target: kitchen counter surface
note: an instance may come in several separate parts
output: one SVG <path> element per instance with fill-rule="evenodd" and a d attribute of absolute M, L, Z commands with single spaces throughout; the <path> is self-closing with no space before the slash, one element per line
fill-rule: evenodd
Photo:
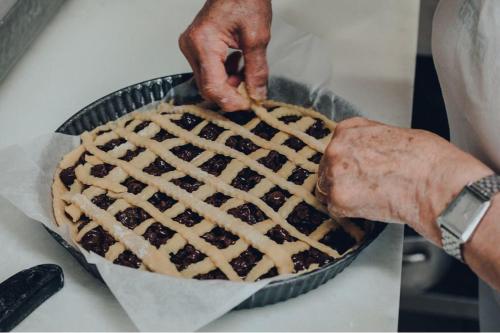
<path fill-rule="evenodd" d="M 177 36 L 190 23 L 203 1 L 161 0 L 140 1 L 126 0 L 111 0 L 77 1 L 73 0 L 66 3 L 0 86 L 0 148 L 53 130 L 77 110 L 108 93 L 127 85 L 162 75 L 189 71 L 189 67 L 177 47 Z M 324 40 L 332 60 L 332 89 L 359 107 L 367 117 L 402 126 L 410 125 L 418 14 L 418 1 L 383 0 L 375 2 L 368 0 L 323 1 L 273 0 L 274 11 L 285 21 L 302 30 L 316 34 Z M 328 330 L 397 330 L 397 322 L 401 265 L 402 228 L 393 224 L 343 273 L 317 290 L 289 301 L 264 308 L 232 312 L 205 327 L 204 330 L 311 330 L 315 331 Z M 98 330 L 102 331 L 135 330 L 134 325 L 108 290 L 88 274 L 42 229 L 41 225 L 30 220 L 0 198 L 1 241 L 4 250 L 0 260 L 0 280 L 32 265 L 48 262 L 62 265 L 66 278 L 66 286 L 20 324 L 16 330 Z M 363 299 L 363 291 L 376 289 L 381 291 L 374 299 Z"/>

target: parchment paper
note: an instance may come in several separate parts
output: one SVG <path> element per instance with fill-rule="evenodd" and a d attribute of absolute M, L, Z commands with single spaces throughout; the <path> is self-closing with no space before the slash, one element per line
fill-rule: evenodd
<path fill-rule="evenodd" d="M 98 256 L 82 250 L 88 261 L 96 264 L 100 273 L 108 286 L 134 323 L 141 330 L 149 331 L 168 330 L 193 331 L 207 324 L 225 313 L 267 284 L 270 280 L 253 283 L 239 283 L 227 281 L 200 281 L 170 277 L 158 274 L 140 271 L 112 264 Z M 63 238 L 71 243 L 66 230 L 56 228 L 52 214 L 51 184 L 54 170 L 62 156 L 78 145 L 78 138 L 61 134 L 48 133 L 34 139 L 0 150 L 0 164 L 2 168 L 0 175 L 0 194 L 28 216 L 60 234 Z M 287 95 L 287 88 L 270 90 L 271 96 L 298 102 L 304 101 L 321 109 L 333 111 L 336 101 L 333 95 L 325 99 L 317 98 L 329 83 L 329 62 L 325 57 L 320 41 L 314 36 L 299 32 L 275 17 L 272 32 L 273 38 L 268 50 L 271 75 L 285 77 L 307 84 L 310 88 L 307 95 Z"/>

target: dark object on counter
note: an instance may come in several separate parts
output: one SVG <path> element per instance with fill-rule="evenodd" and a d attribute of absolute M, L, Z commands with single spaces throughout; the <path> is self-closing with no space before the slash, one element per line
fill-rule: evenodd
<path fill-rule="evenodd" d="M 78 135 L 85 131 L 89 131 L 109 121 L 114 120 L 128 113 L 166 98 L 172 99 L 175 104 L 185 104 L 199 102 L 200 96 L 188 89 L 197 89 L 191 84 L 180 85 L 192 78 L 192 73 L 183 73 L 150 80 L 121 89 L 94 102 L 78 112 L 60 126 L 56 131 L 65 134 Z M 367 232 L 365 239 L 358 248 L 338 260 L 332 262 L 316 270 L 283 280 L 272 282 L 238 305 L 235 309 L 243 309 L 257 307 L 277 303 L 306 293 L 320 286 L 344 270 L 357 256 L 363 250 L 382 232 L 387 224 L 375 222 L 369 222 L 373 224 L 373 229 Z M 275 100 L 307 107 L 312 107 L 334 120 L 339 121 L 360 114 L 350 103 L 330 92 L 312 92 L 304 85 L 284 78 L 272 77 L 269 83 L 269 98 Z M 53 232 L 47 229 L 50 234 L 67 250 L 93 275 L 103 281 L 95 265 L 87 263 L 83 255 Z"/>
<path fill-rule="evenodd" d="M 19 272 L 0 284 L 0 331 L 10 331 L 47 299 L 61 289 L 64 284 L 64 278 L 62 269 L 58 266 L 53 264 L 43 264 Z"/>

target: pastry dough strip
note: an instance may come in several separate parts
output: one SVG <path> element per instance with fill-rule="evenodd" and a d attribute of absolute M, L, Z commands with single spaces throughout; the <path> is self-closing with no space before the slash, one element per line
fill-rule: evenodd
<path fill-rule="evenodd" d="M 160 112 L 175 113 L 190 113 L 213 123 L 223 128 L 252 141 L 259 147 L 269 150 L 274 150 L 288 157 L 298 165 L 313 173 L 317 172 L 318 168 L 318 165 L 308 160 L 289 147 L 275 144 L 256 135 L 245 128 L 234 123 L 228 120 L 221 115 L 209 110 L 202 109 L 195 105 L 174 107 L 163 104 L 159 106 L 159 111 L 158 115 L 165 116 Z M 146 113 L 138 113 L 139 117 L 146 116 Z"/>
<path fill-rule="evenodd" d="M 155 177 L 135 168 L 127 162 L 111 157 L 93 145 L 90 133 L 82 133 L 83 144 L 87 150 L 105 162 L 111 164 L 121 167 L 123 170 L 136 179 L 146 184 L 152 185 L 160 189 L 164 193 L 181 202 L 192 210 L 201 214 L 210 216 L 210 219 L 223 228 L 246 240 L 255 248 L 272 258 L 276 265 L 280 274 L 285 274 L 293 271 L 293 264 L 288 253 L 280 247 L 273 241 L 254 230 L 251 226 L 227 213 L 200 200 L 186 191 L 167 181 L 158 177 Z"/>
<path fill-rule="evenodd" d="M 310 117 L 316 119 L 322 120 L 325 124 L 330 130 L 334 131 L 337 124 L 336 122 L 330 119 L 321 113 L 313 110 L 296 105 L 289 104 L 273 100 L 267 100 L 262 103 L 263 106 L 270 107 L 278 107 L 288 109 L 292 111 L 295 111 L 304 116 Z"/>
<path fill-rule="evenodd" d="M 256 161 L 250 157 L 238 151 L 224 145 L 220 143 L 207 140 L 198 137 L 194 137 L 191 133 L 177 126 L 168 119 L 165 118 L 160 115 L 145 116 L 145 118 L 155 122 L 163 128 L 169 128 L 173 134 L 197 146 L 205 149 L 214 151 L 221 154 L 232 157 L 239 160 L 244 164 L 261 175 L 265 177 L 270 181 L 293 194 L 303 198 L 306 202 L 324 213 L 328 213 L 326 209 L 314 195 L 302 187 L 283 179 L 271 170 Z"/>
<path fill-rule="evenodd" d="M 135 145 L 150 149 L 154 153 L 170 163 L 178 170 L 181 170 L 188 175 L 198 180 L 210 185 L 219 191 L 227 195 L 252 203 L 262 210 L 269 218 L 282 227 L 294 237 L 324 252 L 333 257 L 339 257 L 338 252 L 323 244 L 312 239 L 301 233 L 270 207 L 260 198 L 253 195 L 249 192 L 242 191 L 222 182 L 216 177 L 198 168 L 189 168 L 192 164 L 179 158 L 169 151 L 162 148 L 161 144 L 155 141 L 140 136 L 123 128 L 117 128 L 113 130 L 119 135 Z"/>
<path fill-rule="evenodd" d="M 266 109 L 259 105 L 252 103 L 252 109 L 259 118 L 268 124 L 276 129 L 294 136 L 302 140 L 306 144 L 318 152 L 322 153 L 326 150 L 326 145 L 320 141 L 309 135 L 304 132 L 300 131 L 289 126 L 283 122 L 271 116 Z"/>
<path fill-rule="evenodd" d="M 82 211 L 90 218 L 99 224 L 116 239 L 122 243 L 143 261 L 149 267 L 155 271 L 161 273 L 176 276 L 180 276 L 174 264 L 165 256 L 148 242 L 124 226 L 106 211 L 96 206 L 87 198 L 81 194 L 71 195 L 71 202 L 79 206 Z"/>
<path fill-rule="evenodd" d="M 180 234 L 186 241 L 205 254 L 212 260 L 216 267 L 220 268 L 230 280 L 241 281 L 241 278 L 238 276 L 221 251 L 216 247 L 207 242 L 193 232 L 187 227 L 182 224 L 168 218 L 157 209 L 153 205 L 146 201 L 141 200 L 135 195 L 127 193 L 123 193 L 118 196 L 135 206 L 142 208 L 158 222 Z"/>

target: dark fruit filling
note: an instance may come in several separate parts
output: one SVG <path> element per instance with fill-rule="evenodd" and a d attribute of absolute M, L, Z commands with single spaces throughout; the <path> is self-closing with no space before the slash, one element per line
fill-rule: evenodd
<path fill-rule="evenodd" d="M 172 147 L 171 152 L 181 159 L 185 160 L 185 161 L 189 162 L 204 151 L 204 150 L 198 147 L 191 144 L 185 144 L 187 145 Z"/>
<path fill-rule="evenodd" d="M 215 227 L 210 231 L 201 236 L 204 239 L 209 243 L 215 246 L 220 249 L 224 249 L 235 243 L 239 238 L 239 237 L 227 231 L 220 227 Z"/>
<path fill-rule="evenodd" d="M 160 176 L 165 173 L 176 169 L 159 157 L 157 157 L 152 163 L 143 169 L 143 171 L 154 176 Z"/>
<path fill-rule="evenodd" d="M 250 246 L 246 251 L 242 252 L 239 256 L 233 259 L 230 264 L 238 275 L 241 277 L 245 277 L 263 256 L 261 252 L 256 249 Z"/>
<path fill-rule="evenodd" d="M 102 194 L 95 197 L 91 200 L 95 205 L 104 210 L 105 210 L 112 204 L 116 201 L 116 200 L 110 197 L 105 194 Z"/>
<path fill-rule="evenodd" d="M 226 140 L 225 145 L 238 151 L 246 155 L 248 155 L 255 151 L 259 149 L 259 147 L 249 139 L 245 138 L 241 137 L 243 136 L 235 135 L 237 136 L 232 136 L 230 137 Z"/>
<path fill-rule="evenodd" d="M 297 122 L 302 117 L 295 115 L 287 115 L 289 116 L 284 116 L 278 119 L 281 121 L 285 123 L 286 124 L 292 123 L 293 122 Z"/>
<path fill-rule="evenodd" d="M 100 178 L 102 178 L 108 175 L 111 170 L 115 168 L 115 166 L 110 164 L 104 163 L 103 164 L 99 164 L 91 167 L 90 174 L 95 177 Z"/>
<path fill-rule="evenodd" d="M 322 243 L 336 250 L 341 255 L 354 246 L 356 243 L 355 239 L 342 228 L 336 228 L 338 229 L 332 230 L 325 235 L 320 241 Z"/>
<path fill-rule="evenodd" d="M 312 136 L 317 139 L 320 139 L 326 136 L 331 133 L 330 129 L 327 128 L 322 120 L 316 120 L 316 122 L 310 127 L 306 130 L 307 134 Z"/>
<path fill-rule="evenodd" d="M 142 130 L 148 126 L 151 122 L 149 121 L 145 121 L 141 123 L 135 127 L 133 131 L 136 133 L 140 132 Z"/>
<path fill-rule="evenodd" d="M 275 151 L 270 151 L 268 155 L 259 159 L 258 158 L 258 162 L 262 164 L 268 168 L 276 172 L 287 162 L 287 157 Z"/>
<path fill-rule="evenodd" d="M 305 143 L 301 140 L 295 137 L 289 137 L 283 144 L 285 145 L 296 151 L 298 151 L 305 147 Z"/>
<path fill-rule="evenodd" d="M 226 275 L 219 269 L 216 269 L 204 274 L 199 274 L 193 277 L 194 279 L 203 280 L 213 280 L 215 279 L 226 280 L 228 279 Z"/>
<path fill-rule="evenodd" d="M 189 131 L 191 130 L 199 124 L 203 119 L 199 117 L 189 113 L 184 113 L 180 119 L 171 121 L 184 129 Z"/>
<path fill-rule="evenodd" d="M 119 138 L 111 140 L 110 141 L 103 145 L 98 146 L 99 149 L 105 152 L 109 151 L 122 144 L 126 142 L 126 139 L 122 138 Z"/>
<path fill-rule="evenodd" d="M 252 189 L 258 182 L 264 177 L 249 168 L 243 168 L 237 175 L 233 180 L 231 184 L 232 186 L 236 188 L 244 191 L 248 191 Z"/>
<path fill-rule="evenodd" d="M 88 156 L 93 156 L 93 155 L 86 151 L 85 152 L 81 154 L 77 162 L 74 167 L 76 168 L 76 166 L 85 164 L 86 162 L 85 158 L 88 154 Z"/>
<path fill-rule="evenodd" d="M 288 178 L 288 181 L 290 181 L 298 185 L 302 185 L 307 178 L 311 173 L 312 172 L 307 171 L 307 170 L 300 167 L 295 168 L 292 173 Z"/>
<path fill-rule="evenodd" d="M 259 278 L 258 280 L 261 280 L 266 278 L 270 278 L 278 275 L 278 272 L 276 267 L 273 267 L 266 273 L 260 277 Z"/>
<path fill-rule="evenodd" d="M 148 227 L 143 235 L 144 238 L 149 241 L 149 243 L 158 248 L 162 245 L 166 243 L 176 232 L 164 226 L 160 222 L 155 222 Z"/>
<path fill-rule="evenodd" d="M 147 219 L 151 217 L 146 211 L 139 207 L 129 207 L 123 211 L 119 212 L 114 217 L 125 226 L 130 229 L 134 229 L 136 227 L 141 223 Z"/>
<path fill-rule="evenodd" d="M 141 153 L 145 151 L 146 150 L 142 147 L 139 147 L 134 150 L 127 150 L 127 151 L 120 159 L 128 162 L 130 161 Z"/>
<path fill-rule="evenodd" d="M 124 182 L 120 183 L 126 187 L 129 193 L 136 194 L 140 193 L 147 185 L 137 180 L 132 177 L 127 177 Z"/>
<path fill-rule="evenodd" d="M 219 136 L 225 129 L 213 123 L 209 123 L 200 131 L 199 135 L 200 137 L 208 140 L 215 141 Z"/>
<path fill-rule="evenodd" d="M 160 129 L 160 130 L 156 135 L 151 138 L 154 140 L 160 142 L 162 142 L 168 139 L 176 137 L 163 129 Z"/>
<path fill-rule="evenodd" d="M 205 162 L 200 166 L 201 169 L 206 172 L 215 176 L 219 176 L 226 167 L 228 164 L 232 159 L 232 158 L 224 155 L 218 154 L 217 154 Z"/>
<path fill-rule="evenodd" d="M 170 254 L 170 258 L 171 262 L 175 264 L 178 270 L 181 271 L 188 267 L 189 265 L 200 261 L 204 259 L 207 256 L 195 248 L 191 244 L 187 244 L 184 248 L 180 249 L 176 254 Z"/>
<path fill-rule="evenodd" d="M 285 241 L 289 242 L 293 242 L 297 240 L 296 238 L 292 236 L 284 229 L 281 226 L 277 225 L 271 229 L 265 234 L 274 241 L 279 244 L 283 244 Z"/>
<path fill-rule="evenodd" d="M 310 248 L 310 249 L 293 255 L 292 258 L 296 272 L 298 272 L 309 268 L 313 264 L 317 264 L 321 267 L 328 263 L 333 261 L 334 259 L 326 254 L 314 248 Z"/>
<path fill-rule="evenodd" d="M 319 164 L 321 159 L 323 155 L 323 154 L 318 152 L 318 153 L 315 154 L 309 158 L 309 162 L 310 161 L 316 164 Z"/>
<path fill-rule="evenodd" d="M 301 232 L 308 235 L 316 229 L 324 220 L 328 219 L 327 215 L 319 211 L 305 202 L 300 202 L 294 209 L 290 214 L 287 219 L 287 221 Z"/>
<path fill-rule="evenodd" d="M 116 242 L 113 237 L 100 226 L 89 231 L 84 235 L 80 241 L 80 243 L 85 250 L 94 252 L 99 255 L 104 257 L 105 253 L 109 250 L 107 249 Z"/>
<path fill-rule="evenodd" d="M 252 111 L 236 111 L 238 112 L 233 112 L 223 113 L 224 117 L 225 117 L 229 119 L 233 122 L 240 125 L 243 125 L 247 123 L 255 117 L 255 113 Z"/>
<path fill-rule="evenodd" d="M 215 207 L 219 207 L 223 205 L 226 201 L 230 199 L 230 197 L 222 193 L 218 192 L 214 194 L 206 199 L 205 202 Z"/>
<path fill-rule="evenodd" d="M 283 189 L 278 186 L 274 186 L 269 192 L 265 194 L 263 198 L 262 198 L 264 202 L 268 204 L 273 210 L 278 211 L 280 207 L 284 204 L 287 198 L 291 196 L 289 192 Z"/>
<path fill-rule="evenodd" d="M 75 167 L 69 167 L 60 171 L 59 177 L 61 181 L 69 191 L 70 187 L 74 182 L 76 178 L 75 169 Z"/>
<path fill-rule="evenodd" d="M 183 177 L 171 180 L 172 183 L 176 185 L 190 193 L 196 191 L 203 183 L 189 176 L 185 176 Z"/>
<path fill-rule="evenodd" d="M 109 129 L 105 129 L 107 130 L 101 130 L 97 132 L 96 133 L 97 136 L 99 136 L 105 133 L 111 132 L 111 130 Z"/>
<path fill-rule="evenodd" d="M 124 127 L 126 127 L 131 123 L 133 123 L 131 122 L 135 119 L 130 119 L 125 122 Z"/>
<path fill-rule="evenodd" d="M 142 261 L 134 254 L 130 251 L 126 250 L 120 254 L 112 263 L 133 268 L 139 268 L 139 265 L 140 267 Z"/>
<path fill-rule="evenodd" d="M 251 131 L 255 134 L 267 140 L 271 140 L 274 135 L 280 131 L 272 127 L 266 123 L 262 121 Z"/>
<path fill-rule="evenodd" d="M 245 203 L 245 204 L 232 208 L 228 210 L 228 214 L 232 215 L 251 225 L 255 224 L 264 220 L 268 218 L 258 207 L 251 203 Z"/>
<path fill-rule="evenodd" d="M 174 216 L 173 220 L 185 225 L 188 227 L 191 227 L 199 223 L 203 220 L 203 217 L 199 215 L 193 211 L 189 209 L 186 210 L 175 217 Z"/>
<path fill-rule="evenodd" d="M 163 212 L 173 206 L 177 201 L 163 193 L 164 192 L 157 192 L 151 196 L 148 200 L 151 204 L 155 206 L 159 211 Z"/>
<path fill-rule="evenodd" d="M 90 219 L 85 215 L 81 215 L 80 219 L 76 222 L 79 223 L 77 228 L 78 232 L 82 230 L 90 221 Z M 71 217 L 67 217 L 70 219 L 71 221 Z"/>

